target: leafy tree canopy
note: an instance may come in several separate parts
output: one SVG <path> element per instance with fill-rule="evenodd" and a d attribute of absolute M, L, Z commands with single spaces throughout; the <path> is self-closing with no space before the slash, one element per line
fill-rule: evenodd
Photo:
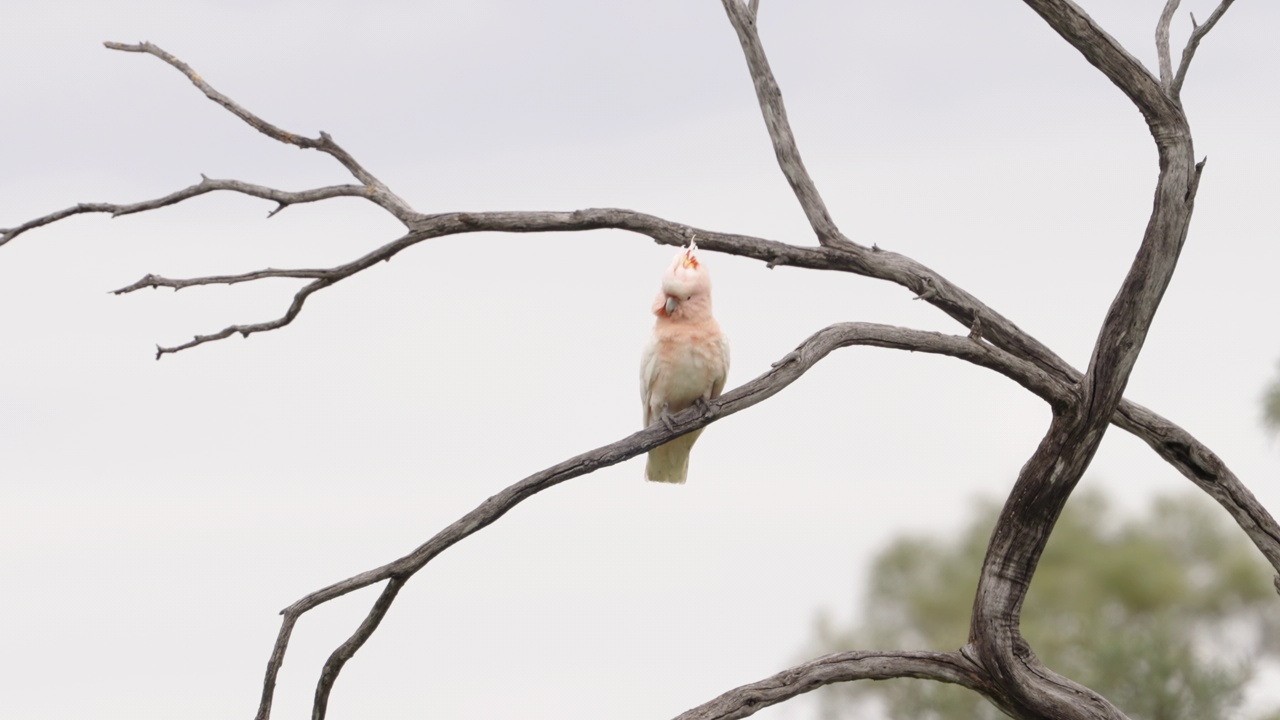
<path fill-rule="evenodd" d="M 1048 543 L 1024 606 L 1022 632 L 1048 666 L 1100 692 L 1136 720 L 1200 720 L 1225 717 L 1239 707 L 1257 660 L 1280 653 L 1280 622 L 1268 611 L 1276 599 L 1267 567 L 1238 528 L 1226 522 L 1222 513 L 1203 496 L 1158 499 L 1142 518 L 1118 521 L 1103 494 L 1080 492 L 1073 496 Z M 864 608 L 856 627 L 843 629 L 820 619 L 818 637 L 824 651 L 885 647 L 952 649 L 965 645 L 977 575 L 998 508 L 986 503 L 959 537 L 907 537 L 894 542 L 873 561 Z M 895 720 L 939 720 L 1004 717 L 996 708 L 976 694 L 954 686 L 904 679 L 844 686 L 827 692 L 822 702 L 826 717 L 841 717 L 868 699 L 879 699 Z"/>

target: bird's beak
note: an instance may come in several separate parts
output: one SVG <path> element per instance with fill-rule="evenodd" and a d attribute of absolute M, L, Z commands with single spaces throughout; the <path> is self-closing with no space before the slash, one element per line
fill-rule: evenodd
<path fill-rule="evenodd" d="M 666 297 L 665 310 L 667 316 L 671 316 L 679 303 L 679 299 L 669 295 Z"/>

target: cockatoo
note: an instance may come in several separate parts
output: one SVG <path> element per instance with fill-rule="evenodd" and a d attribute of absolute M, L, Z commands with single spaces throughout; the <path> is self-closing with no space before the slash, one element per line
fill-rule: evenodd
<path fill-rule="evenodd" d="M 725 384 L 729 363 L 728 343 L 712 313 L 710 277 L 696 255 L 697 245 L 692 240 L 687 248 L 681 248 L 663 275 L 661 288 L 651 308 L 657 318 L 651 338 L 643 353 L 641 367 L 641 389 L 645 427 L 696 404 L 709 402 L 720 395 Z M 690 451 L 701 432 L 701 428 L 649 451 L 645 478 L 655 482 L 682 483 L 686 481 Z"/>

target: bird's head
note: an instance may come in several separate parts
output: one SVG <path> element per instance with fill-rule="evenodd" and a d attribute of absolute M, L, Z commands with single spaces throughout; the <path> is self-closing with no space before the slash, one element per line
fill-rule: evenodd
<path fill-rule="evenodd" d="M 698 258 L 696 243 L 691 240 L 688 247 L 680 249 L 663 275 L 661 292 L 655 302 L 654 313 L 661 316 L 671 317 L 684 310 L 681 314 L 700 313 L 704 310 L 709 314 L 711 286 L 709 274 Z"/>

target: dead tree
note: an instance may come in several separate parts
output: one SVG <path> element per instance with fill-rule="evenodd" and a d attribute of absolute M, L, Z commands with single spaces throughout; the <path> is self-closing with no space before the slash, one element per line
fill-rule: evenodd
<path fill-rule="evenodd" d="M 160 198 L 129 204 L 81 203 L 0 231 L 0 246 L 33 229 L 82 213 L 132 214 L 172 205 L 212 191 L 229 191 L 276 202 L 272 215 L 291 205 L 345 197 L 361 197 L 391 214 L 406 228 L 403 235 L 348 263 L 326 268 L 262 269 L 235 275 L 171 278 L 148 274 L 116 294 L 147 288 L 234 284 L 270 278 L 292 278 L 304 281 L 284 314 L 272 320 L 231 326 L 157 351 L 157 358 L 225 338 L 280 329 L 296 319 L 310 296 L 432 238 L 476 232 L 526 233 L 621 229 L 678 247 L 695 237 L 704 250 L 748 257 L 767 264 L 848 273 L 896 283 L 956 321 L 964 331 L 951 335 L 869 323 L 842 323 L 821 329 L 776 362 L 770 371 L 720 397 L 707 413 L 692 409 L 613 443 L 573 457 L 508 486 L 403 557 L 315 591 L 283 610 L 283 621 L 266 669 L 257 720 L 270 717 L 276 681 L 296 621 L 310 610 L 353 591 L 380 583 L 383 589 L 362 623 L 327 659 L 316 685 L 312 717 L 324 718 L 329 696 L 343 667 L 376 630 L 403 585 L 436 556 L 542 490 L 639 455 L 673 438 L 769 399 L 837 348 L 865 345 L 947 355 L 1000 373 L 1046 401 L 1052 410 L 1051 426 L 1021 471 L 993 531 L 974 600 L 969 642 L 958 650 L 934 652 L 853 650 L 822 657 L 728 692 L 680 715 L 684 720 L 743 717 L 828 683 L 907 676 L 957 684 L 980 693 L 1014 718 L 1125 718 L 1103 697 L 1044 666 L 1019 632 L 1021 605 L 1053 526 L 1111 423 L 1138 437 L 1228 511 L 1274 568 L 1280 572 L 1280 526 L 1225 464 L 1209 449 L 1176 424 L 1123 398 L 1124 389 L 1185 242 L 1204 162 L 1197 160 L 1179 95 L 1198 46 L 1233 2 L 1222 0 L 1203 23 L 1195 23 L 1175 66 L 1168 30 L 1180 0 L 1168 0 L 1155 28 L 1160 71 L 1153 75 L 1070 0 L 1024 1 L 1131 100 L 1145 120 L 1158 150 L 1159 171 L 1150 218 L 1134 260 L 1099 331 L 1088 366 L 1082 373 L 995 310 L 918 261 L 851 240 L 840 231 L 803 163 L 778 87 L 757 33 L 759 0 L 720 0 L 742 48 L 776 158 L 817 239 L 813 247 L 694 227 L 629 209 L 601 208 L 562 212 L 418 212 L 325 133 L 313 138 L 291 133 L 260 118 L 214 88 L 183 61 L 152 44 L 106 43 L 110 49 L 153 55 L 183 73 L 206 96 L 272 140 L 328 154 L 350 172 L 356 183 L 292 192 L 239 181 L 209 178 Z"/>

